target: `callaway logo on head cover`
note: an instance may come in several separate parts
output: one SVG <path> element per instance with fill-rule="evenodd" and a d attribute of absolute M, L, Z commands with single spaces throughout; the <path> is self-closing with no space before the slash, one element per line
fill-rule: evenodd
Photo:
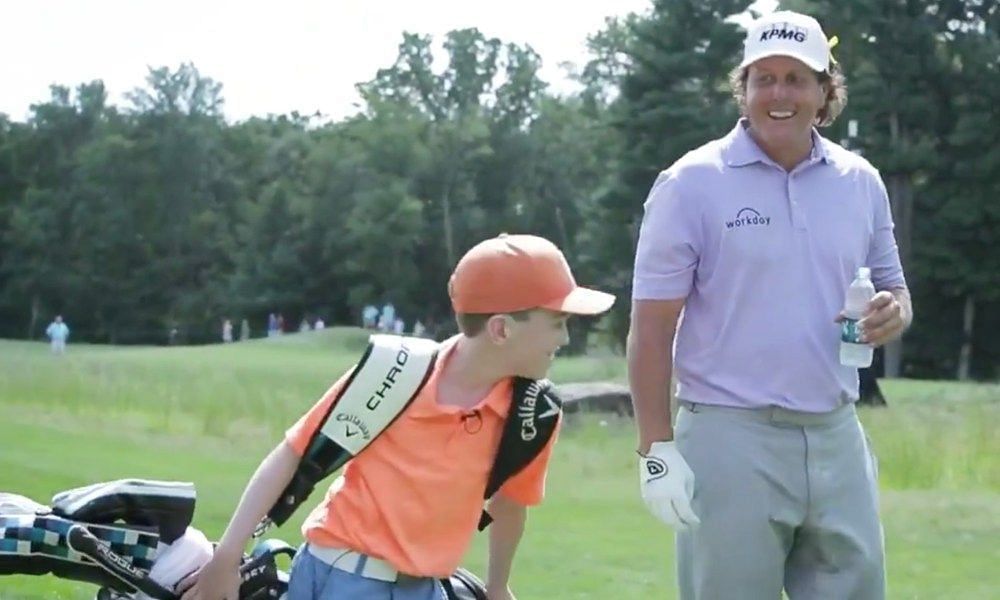
<path fill-rule="evenodd" d="M 807 38 L 807 34 L 805 30 L 790 24 L 786 23 L 776 23 L 769 29 L 763 30 L 759 41 L 763 42 L 773 39 L 793 40 L 797 42 L 805 42 Z"/>

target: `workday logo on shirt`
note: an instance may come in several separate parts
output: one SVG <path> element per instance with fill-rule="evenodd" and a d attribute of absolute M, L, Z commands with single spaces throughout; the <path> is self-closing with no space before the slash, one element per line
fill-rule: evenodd
<path fill-rule="evenodd" d="M 758 226 L 769 226 L 770 220 L 770 216 L 763 216 L 756 210 L 750 207 L 746 207 L 739 210 L 735 219 L 726 221 L 726 228 L 730 230 L 738 228 Z"/>

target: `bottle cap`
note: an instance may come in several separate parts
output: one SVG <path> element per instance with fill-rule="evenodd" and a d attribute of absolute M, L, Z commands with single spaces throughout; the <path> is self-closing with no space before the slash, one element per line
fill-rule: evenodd
<path fill-rule="evenodd" d="M 857 272 L 857 278 L 862 279 L 870 279 L 871 275 L 870 268 L 866 267 L 860 267 Z"/>

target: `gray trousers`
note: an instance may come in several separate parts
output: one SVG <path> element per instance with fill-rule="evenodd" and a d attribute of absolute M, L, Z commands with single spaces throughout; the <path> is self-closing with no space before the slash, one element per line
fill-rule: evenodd
<path fill-rule="evenodd" d="M 778 409 L 735 409 L 681 402 L 675 429 L 676 444 L 696 476 L 692 507 L 702 522 L 699 527 L 676 535 L 680 600 L 778 600 L 783 588 L 791 600 L 882 600 L 885 596 L 884 540 L 878 513 L 877 467 L 853 405 L 846 405 L 830 413 L 814 414 Z"/>

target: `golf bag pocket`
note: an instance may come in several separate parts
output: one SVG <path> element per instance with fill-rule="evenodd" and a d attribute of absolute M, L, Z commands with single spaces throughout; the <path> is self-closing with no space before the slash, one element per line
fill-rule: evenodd
<path fill-rule="evenodd" d="M 107 524 L 122 522 L 135 526 L 151 528 L 158 532 L 163 543 L 171 544 L 184 535 L 193 518 L 195 506 L 196 492 L 193 483 L 132 479 L 124 479 L 76 488 L 56 494 L 52 500 L 52 511 L 55 515 L 79 522 Z"/>

